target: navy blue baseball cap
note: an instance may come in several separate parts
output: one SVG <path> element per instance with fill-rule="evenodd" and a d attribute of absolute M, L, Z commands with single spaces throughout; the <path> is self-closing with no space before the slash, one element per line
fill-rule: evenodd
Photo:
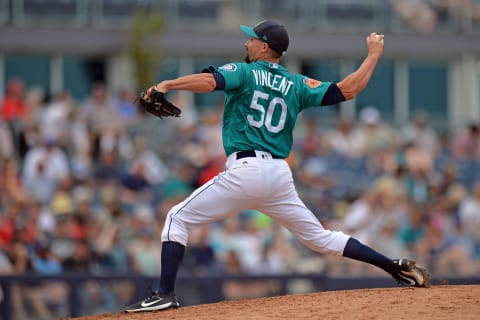
<path fill-rule="evenodd" d="M 260 39 L 268 44 L 271 49 L 280 54 L 282 54 L 288 49 L 289 43 L 289 37 L 285 27 L 281 25 L 276 22 L 268 20 L 264 20 L 252 27 L 244 25 L 240 25 L 240 30 L 252 38 Z"/>

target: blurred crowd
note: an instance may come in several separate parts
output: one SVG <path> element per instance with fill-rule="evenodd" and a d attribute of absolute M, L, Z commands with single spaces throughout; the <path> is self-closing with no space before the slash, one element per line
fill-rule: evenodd
<path fill-rule="evenodd" d="M 480 3 L 475 0 L 412 0 L 402 1 L 390 0 L 389 3 L 394 12 L 407 26 L 420 33 L 429 33 L 440 30 L 449 24 L 456 23 L 468 20 L 479 22 L 480 18 Z"/>
<path fill-rule="evenodd" d="M 49 97 L 38 87 L 26 87 L 22 79 L 9 80 L 0 108 L 0 274 L 45 274 L 88 273 L 100 275 L 158 275 L 160 270 L 161 243 L 160 236 L 166 214 L 170 208 L 223 169 L 225 157 L 221 141 L 221 104 L 200 110 L 189 104 L 183 95 L 171 92 L 171 97 L 184 111 L 179 119 L 160 120 L 139 112 L 133 102 L 137 93 L 130 88 L 125 88 L 116 93 L 108 92 L 104 83 L 93 83 L 89 97 L 84 101 L 76 101 L 65 91 Z M 293 170 L 300 195 L 326 228 L 344 231 L 390 257 L 410 257 L 428 268 L 434 277 L 473 276 L 480 272 L 480 133 L 478 123 L 472 123 L 451 132 L 439 132 L 429 124 L 428 114 L 416 112 L 409 122 L 399 126 L 385 123 L 376 107 L 364 107 L 353 121 L 341 119 L 329 128 L 318 125 L 318 117 L 306 116 L 298 120 L 293 150 L 288 160 Z M 245 211 L 234 217 L 201 228 L 191 235 L 181 272 L 186 275 L 322 273 L 332 276 L 386 276 L 381 270 L 341 258 L 320 256 L 305 249 L 281 226 L 259 212 Z M 39 318 L 48 319 L 53 311 L 65 309 L 66 285 L 59 283 L 36 282 L 13 287 L 13 303 L 18 319 L 24 319 L 29 307 Z M 82 287 L 84 303 L 112 311 L 128 302 L 134 289 L 127 284 L 102 286 L 90 281 Z M 253 284 L 231 281 L 223 283 L 223 295 L 228 298 L 265 295 L 276 290 L 270 283 Z"/>

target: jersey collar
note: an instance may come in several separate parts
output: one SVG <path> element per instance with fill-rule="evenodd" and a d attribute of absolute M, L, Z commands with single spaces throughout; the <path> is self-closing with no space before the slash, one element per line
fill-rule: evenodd
<path fill-rule="evenodd" d="M 279 70 L 286 70 L 282 65 L 275 63 L 267 61 L 258 61 L 256 62 L 270 69 Z"/>

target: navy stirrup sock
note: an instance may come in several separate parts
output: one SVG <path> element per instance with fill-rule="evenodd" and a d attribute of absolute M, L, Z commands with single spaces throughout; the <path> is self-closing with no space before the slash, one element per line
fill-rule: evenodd
<path fill-rule="evenodd" d="M 158 290 L 160 294 L 168 294 L 174 291 L 176 276 L 185 251 L 185 246 L 178 243 L 169 241 L 169 242 L 162 242 L 161 263 L 161 275 L 160 279 L 159 290 Z"/>
<path fill-rule="evenodd" d="M 356 260 L 368 263 L 376 266 L 382 269 L 387 272 L 393 276 L 396 273 L 391 259 L 377 252 L 371 248 L 361 243 L 357 240 L 353 238 L 349 238 L 346 245 L 344 249 L 343 256 Z"/>

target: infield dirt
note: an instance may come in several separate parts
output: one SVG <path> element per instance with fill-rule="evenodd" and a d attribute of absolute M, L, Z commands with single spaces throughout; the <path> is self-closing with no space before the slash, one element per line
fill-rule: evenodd
<path fill-rule="evenodd" d="M 464 320 L 475 319 L 480 319 L 480 285 L 440 285 L 426 289 L 422 288 L 398 288 L 333 291 L 323 292 L 301 295 L 291 295 L 257 299 L 230 301 L 152 312 L 134 314 L 118 313 L 110 313 L 69 319 L 84 320 L 150 320 L 167 319 L 182 320 L 186 319 L 205 320 L 236 320 L 243 319 L 247 320 L 308 319 L 370 319 L 403 319 L 407 320 L 420 319 L 460 319 Z"/>

